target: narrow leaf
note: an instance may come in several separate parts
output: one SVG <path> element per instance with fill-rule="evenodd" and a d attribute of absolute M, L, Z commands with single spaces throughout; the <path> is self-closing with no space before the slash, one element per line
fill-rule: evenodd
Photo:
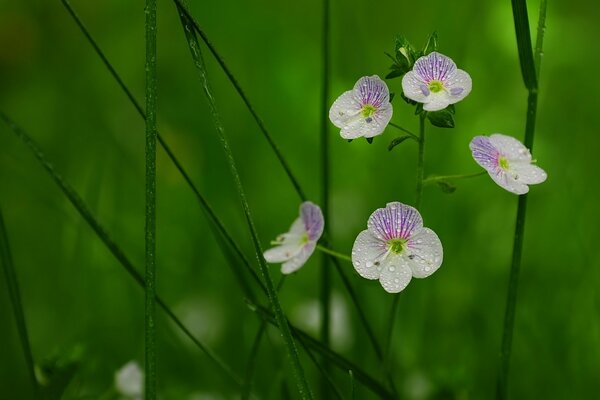
<path fill-rule="evenodd" d="M 433 32 L 428 38 L 426 44 L 423 49 L 422 53 L 423 55 L 427 55 L 431 53 L 432 52 L 437 51 L 438 45 L 438 37 L 437 32 Z"/>
<path fill-rule="evenodd" d="M 447 181 L 442 181 L 444 180 L 440 181 L 437 181 L 436 183 L 444 193 L 449 194 L 451 194 L 455 192 L 457 188 L 456 187 L 456 186 L 451 183 Z"/>
<path fill-rule="evenodd" d="M 445 109 L 439 111 L 431 112 L 427 112 L 427 117 L 432 125 L 443 128 L 454 128 L 455 126 L 453 114 L 451 111 Z"/>
<path fill-rule="evenodd" d="M 390 151 L 394 148 L 408 139 L 414 139 L 415 138 L 409 135 L 402 135 L 404 136 L 400 136 L 392 140 L 388 146 L 388 151 Z"/>

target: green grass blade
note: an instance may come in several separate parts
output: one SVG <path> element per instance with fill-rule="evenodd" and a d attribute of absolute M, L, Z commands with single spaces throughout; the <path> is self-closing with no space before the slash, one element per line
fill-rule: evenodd
<path fill-rule="evenodd" d="M 0 117 L 9 127 L 14 134 L 24 142 L 24 143 L 34 155 L 40 164 L 48 173 L 80 215 L 88 224 L 103 243 L 113 255 L 125 270 L 136 282 L 141 288 L 145 288 L 145 282 L 143 277 L 130 261 L 122 250 L 112 239 L 104 227 L 99 223 L 83 200 L 78 194 L 62 177 L 54 168 L 52 164 L 48 161 L 38 145 L 25 131 L 18 126 L 6 115 L 0 110 Z M 206 356 L 240 387 L 242 383 L 241 380 L 226 363 L 219 358 L 216 354 L 194 336 L 191 332 L 179 319 L 165 302 L 157 294 L 157 303 L 175 324 Z"/>
<path fill-rule="evenodd" d="M 157 361 L 156 346 L 156 257 L 156 153 L 157 131 L 157 82 L 156 41 L 157 37 L 156 28 L 156 15 L 157 9 L 156 0 L 146 0 L 145 7 L 145 22 L 146 62 L 145 66 L 146 76 L 145 94 L 146 104 L 146 124 L 145 159 L 146 178 L 145 219 L 145 322 L 144 326 L 145 334 L 145 399 L 150 400 L 156 400 Z"/>
<path fill-rule="evenodd" d="M 206 45 L 222 69 L 255 120 L 258 126 L 277 158 L 301 200 L 308 200 L 299 183 L 281 152 L 271 136 L 262 120 L 258 115 L 245 93 L 225 63 L 224 60 L 217 51 L 204 32 L 200 29 L 199 25 L 194 19 L 185 5 L 181 0 L 173 0 L 179 10 L 183 12 L 188 20 L 190 28 L 195 29 L 197 33 Z"/>
<path fill-rule="evenodd" d="M 7 230 L 5 225 L 1 208 L 0 209 L 0 262 L 3 267 L 16 323 L 19 336 L 32 386 L 32 391 L 36 399 L 39 392 L 39 385 L 35 373 L 34 360 L 30 344 L 24 312 L 17 278 L 9 243 Z"/>
<path fill-rule="evenodd" d="M 186 13 L 180 8 L 180 17 L 193 60 L 201 78 L 202 86 L 207 98 L 211 112 L 212 119 L 229 165 L 234 182 L 239 195 L 250 233 L 262 276 L 266 286 L 268 297 L 275 314 L 290 360 L 291 365 L 295 375 L 300 396 L 304 399 L 312 399 L 312 394 L 306 380 L 295 343 L 290 331 L 287 320 L 281 306 L 267 265 L 262 254 L 263 253 L 250 210 L 233 155 L 228 143 L 212 91 L 209 84 L 203 58 L 201 54 L 199 44 L 193 26 Z"/>
<path fill-rule="evenodd" d="M 328 389 L 331 389 L 338 400 L 343 400 L 343 396 L 334 381 L 330 374 L 329 363 L 327 358 L 323 358 L 323 363 L 320 363 L 316 358 L 308 346 L 304 342 L 300 341 L 300 343 L 308 356 L 320 372 L 324 382 L 322 383 L 327 386 L 325 388 L 321 388 L 322 392 L 322 398 L 329 399 L 331 398 L 330 393 L 332 392 Z"/>
<path fill-rule="evenodd" d="M 255 281 L 262 289 L 266 294 L 266 289 L 255 271 L 248 260 L 227 230 L 208 202 L 200 192 L 183 166 L 168 145 L 168 144 L 158 131 L 158 142 L 164 150 L 196 197 L 199 202 L 201 207 L 208 217 L 210 222 L 215 226 L 227 244 L 234 252 L 237 258 L 242 261 L 244 265 L 248 270 Z M 88 29 L 67 0 L 60 0 L 79 28 L 102 61 L 105 66 L 118 84 L 138 113 L 144 119 L 146 119 L 146 114 L 139 103 L 110 62 L 92 36 Z M 246 282 L 245 286 L 250 286 Z"/>
<path fill-rule="evenodd" d="M 513 0 L 513 13 L 521 62 L 521 68 L 528 91 L 528 102 L 526 120 L 524 145 L 531 150 L 533 146 L 537 111 L 538 89 L 537 83 L 539 76 L 544 32 L 545 28 L 546 0 L 541 0 L 538 23 L 538 34 L 536 42 L 536 52 L 535 59 L 539 64 L 533 65 L 534 57 L 531 50 L 531 38 L 529 32 L 529 26 L 527 18 L 527 8 L 525 0 Z M 503 400 L 508 398 L 508 381 L 510 369 L 510 362 L 517 300 L 518 284 L 521 266 L 528 194 L 519 196 L 513 244 L 513 249 L 507 294 L 500 358 L 500 368 L 498 374 L 496 390 L 496 399 Z M 521 52 L 530 54 L 526 57 L 521 57 Z M 533 73 L 533 81 L 527 79 Z"/>

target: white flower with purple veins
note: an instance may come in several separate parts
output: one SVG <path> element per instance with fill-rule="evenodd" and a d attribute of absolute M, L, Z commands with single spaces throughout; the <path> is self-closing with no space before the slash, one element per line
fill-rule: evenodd
<path fill-rule="evenodd" d="M 143 390 L 144 374 L 137 362 L 131 360 L 115 373 L 114 380 L 116 389 L 118 393 L 124 396 L 128 399 L 134 400 L 141 400 L 143 396 Z"/>
<path fill-rule="evenodd" d="M 267 262 L 272 263 L 282 263 L 281 273 L 286 274 L 290 274 L 302 267 L 315 250 L 317 243 L 323 232 L 324 224 L 324 220 L 320 207 L 309 201 L 302 203 L 300 207 L 300 215 L 292 224 L 289 231 L 279 236 L 272 244 L 278 245 L 264 252 L 264 257 Z"/>
<path fill-rule="evenodd" d="M 446 108 L 448 105 L 456 103 L 463 99 L 470 93 L 472 86 L 472 80 L 468 73 L 462 70 L 456 68 L 456 64 L 448 57 L 436 52 L 433 52 L 425 56 L 419 58 L 415 63 L 412 70 L 408 72 L 403 76 L 402 83 L 403 92 L 406 97 L 420 103 L 423 103 L 423 109 L 427 111 L 437 111 Z"/>
<path fill-rule="evenodd" d="M 372 280 L 378 279 L 385 290 L 390 293 L 396 293 L 402 291 L 408 284 L 412 277 L 423 278 L 430 276 L 440 267 L 443 259 L 443 250 L 442 245 L 438 237 L 431 229 L 423 227 L 423 221 L 421 216 L 415 208 L 398 202 L 387 203 L 387 207 L 378 209 L 368 218 L 368 229 L 361 232 L 356 239 L 352 251 L 352 262 L 356 270 L 362 277 Z"/>
<path fill-rule="evenodd" d="M 385 82 L 376 75 L 360 78 L 356 83 L 353 90 L 347 91 L 337 98 L 330 109 L 329 118 L 336 127 L 341 128 L 341 137 L 345 139 L 355 139 L 361 137 L 371 138 L 382 133 L 388 124 L 392 116 L 393 112 L 392 106 L 389 100 L 389 91 Z"/>
<path fill-rule="evenodd" d="M 483 136 L 476 136 L 470 143 L 470 147 L 473 157 L 478 164 L 488 171 L 491 178 L 500 186 L 508 191 L 519 195 L 527 193 L 529 189 L 528 185 L 541 183 L 545 181 L 547 177 L 546 171 L 537 166 L 532 164 L 532 157 L 530 151 L 520 142 L 515 138 L 501 134 L 493 134 L 489 137 Z"/>

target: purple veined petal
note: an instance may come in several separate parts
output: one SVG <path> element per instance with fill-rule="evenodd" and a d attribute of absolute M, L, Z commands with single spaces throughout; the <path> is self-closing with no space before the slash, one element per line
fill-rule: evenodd
<path fill-rule="evenodd" d="M 340 134 L 343 139 L 355 139 L 361 137 L 365 137 L 370 138 L 379 135 L 384 131 L 392 117 L 393 113 L 393 109 L 390 103 L 386 105 L 382 106 L 377 112 L 370 117 L 364 118 L 361 116 L 356 116 L 353 120 L 343 127 Z"/>
<path fill-rule="evenodd" d="M 397 293 L 403 290 L 409 283 L 412 278 L 412 272 L 410 268 L 403 257 L 399 256 L 388 256 L 382 263 L 380 275 L 379 279 L 382 286 L 388 293 Z"/>
<path fill-rule="evenodd" d="M 356 98 L 361 104 L 363 106 L 368 104 L 378 108 L 387 103 L 389 103 L 389 90 L 385 82 L 376 75 L 371 76 L 366 76 L 359 79 L 356 83 L 353 90 Z"/>
<path fill-rule="evenodd" d="M 405 259 L 412 271 L 413 276 L 417 278 L 424 278 L 429 276 L 435 272 L 441 265 L 443 260 L 443 250 L 441 242 L 437 235 L 430 228 L 423 228 L 414 234 L 409 241 L 407 245 Z"/>
<path fill-rule="evenodd" d="M 471 92 L 472 88 L 472 80 L 469 74 L 463 70 L 457 69 L 453 73 L 449 75 L 445 83 L 445 87 L 450 95 L 451 99 L 451 105 L 463 99 Z"/>
<path fill-rule="evenodd" d="M 281 270 L 282 274 L 290 274 L 296 271 L 302 267 L 307 261 L 313 253 L 316 247 L 316 242 L 309 242 L 301 248 L 299 252 L 293 257 L 287 261 L 282 264 Z"/>
<path fill-rule="evenodd" d="M 372 280 L 380 278 L 380 266 L 378 265 L 387 251 L 387 244 L 377 238 L 368 230 L 363 230 L 357 237 L 354 243 L 352 251 L 352 262 L 355 269 L 361 277 Z"/>
<path fill-rule="evenodd" d="M 427 98 L 424 103 L 423 108 L 426 111 L 438 111 L 444 109 L 452 103 L 452 98 L 447 91 L 442 91 L 437 93 L 433 93 L 429 96 Z"/>
<path fill-rule="evenodd" d="M 427 97 L 430 93 L 425 81 L 413 71 L 409 71 L 403 76 L 402 81 L 402 87 L 404 95 L 408 98 L 415 101 L 423 103 Z"/>
<path fill-rule="evenodd" d="M 293 258 L 300 253 L 304 246 L 302 245 L 300 241 L 294 241 L 289 243 L 285 243 L 272 248 L 265 251 L 263 255 L 265 259 L 268 263 L 280 263 L 285 262 Z"/>
<path fill-rule="evenodd" d="M 378 209 L 370 216 L 367 224 L 370 231 L 379 239 L 385 241 L 396 238 L 408 239 L 415 230 L 422 228 L 423 222 L 420 214 L 415 208 L 398 202 L 387 203 L 385 208 Z"/>
<path fill-rule="evenodd" d="M 434 80 L 445 82 L 450 75 L 456 70 L 456 65 L 450 58 L 437 52 L 433 52 L 425 56 L 419 58 L 415 63 L 413 70 L 427 83 Z"/>
<path fill-rule="evenodd" d="M 319 206 L 309 201 L 306 201 L 301 204 L 300 209 L 300 215 L 304 225 L 305 232 L 307 232 L 310 241 L 318 241 L 321 236 L 323 232 L 324 226 L 324 220 L 322 212 Z"/>
<path fill-rule="evenodd" d="M 511 170 L 518 176 L 518 180 L 526 184 L 538 184 L 543 182 L 547 179 L 547 175 L 545 171 L 541 168 L 535 165 L 527 163 L 520 163 L 519 162 L 511 164 Z"/>
<path fill-rule="evenodd" d="M 342 128 L 348 124 L 351 120 L 355 119 L 361 110 L 362 106 L 355 96 L 354 91 L 347 91 L 336 99 L 329 111 L 329 117 L 332 123 L 338 128 Z"/>
<path fill-rule="evenodd" d="M 499 168 L 498 159 L 500 155 L 498 150 L 487 136 L 476 136 L 471 141 L 469 145 L 474 159 L 479 165 L 489 171 L 494 171 Z"/>
<path fill-rule="evenodd" d="M 532 159 L 530 152 L 522 143 L 513 137 L 501 134 L 492 134 L 489 138 L 490 142 L 497 148 L 500 153 L 510 161 L 519 161 L 530 162 Z"/>
<path fill-rule="evenodd" d="M 520 195 L 528 193 L 529 187 L 524 183 L 514 178 L 514 175 L 508 172 L 501 169 L 502 168 L 498 168 L 494 171 L 488 170 L 490 176 L 499 186 L 508 191 L 515 194 Z"/>

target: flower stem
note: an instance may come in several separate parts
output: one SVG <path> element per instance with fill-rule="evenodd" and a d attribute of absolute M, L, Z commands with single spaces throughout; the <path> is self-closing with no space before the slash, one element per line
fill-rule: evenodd
<path fill-rule="evenodd" d="M 419 137 L 410 131 L 394 123 L 390 122 L 389 125 L 394 127 L 398 129 L 403 132 L 407 133 L 409 135 L 414 139 L 418 141 L 419 139 Z"/>
<path fill-rule="evenodd" d="M 525 85 L 528 90 L 528 101 L 524 143 L 527 148 L 532 149 L 534 136 L 537 107 L 539 74 L 543 41 L 546 7 L 546 0 L 542 0 L 540 5 L 536 46 L 535 63 L 533 54 L 527 14 L 527 8 L 525 0 L 512 0 L 512 4 L 522 73 Z M 508 381 L 517 298 L 518 282 L 521 264 L 527 203 L 527 195 L 519 195 L 513 249 L 507 296 L 500 359 L 500 369 L 498 375 L 496 396 L 497 400 L 505 400 L 508 395 Z"/>
<path fill-rule="evenodd" d="M 486 171 L 480 171 L 480 172 L 468 174 L 447 175 L 443 176 L 434 176 L 426 178 L 423 182 L 424 187 L 425 186 L 441 181 L 466 179 L 481 176 L 486 174 Z"/>
<path fill-rule="evenodd" d="M 316 249 L 319 250 L 324 253 L 338 258 L 349 262 L 353 262 L 350 256 L 334 251 L 326 247 L 317 244 Z"/>
<path fill-rule="evenodd" d="M 419 145 L 417 165 L 416 192 L 415 207 L 418 211 L 420 209 L 422 198 L 423 185 L 424 175 L 424 162 L 425 140 L 425 120 L 426 116 L 425 112 L 420 114 L 419 134 Z"/>
<path fill-rule="evenodd" d="M 145 374 L 145 399 L 150 400 L 156 400 L 156 332 L 155 328 L 156 320 L 156 267 L 155 263 L 156 245 L 156 155 L 157 125 L 156 121 L 157 107 L 156 97 L 157 93 L 156 72 L 156 0 L 146 0 L 145 8 L 146 60 L 146 111 L 147 115 L 146 124 L 146 142 L 145 146 L 146 160 L 146 201 L 145 232 Z"/>

